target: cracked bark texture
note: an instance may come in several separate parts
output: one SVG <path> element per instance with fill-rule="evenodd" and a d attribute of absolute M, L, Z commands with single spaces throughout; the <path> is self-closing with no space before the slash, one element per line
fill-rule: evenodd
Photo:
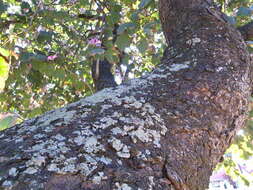
<path fill-rule="evenodd" d="M 162 25 L 169 47 L 165 51 L 162 64 L 150 74 L 139 79 L 135 79 L 117 87 L 104 89 L 92 96 L 24 122 L 0 133 L 0 189 L 23 190 L 143 190 L 203 190 L 208 187 L 210 175 L 226 149 L 230 144 L 237 130 L 244 126 L 247 114 L 252 82 L 250 58 L 243 40 L 239 32 L 223 20 L 220 13 L 213 7 L 209 1 L 199 0 L 160 0 L 159 5 Z"/>

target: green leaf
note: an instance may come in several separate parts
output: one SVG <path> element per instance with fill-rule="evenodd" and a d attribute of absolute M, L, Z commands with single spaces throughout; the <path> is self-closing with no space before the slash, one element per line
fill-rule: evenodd
<path fill-rule="evenodd" d="M 4 89 L 5 85 L 5 82 L 8 77 L 9 69 L 9 65 L 4 58 L 5 57 L 0 57 L 0 92 Z M 9 54 L 10 53 L 6 50 L 2 48 L 0 48 L 0 52 L 2 55 L 7 57 Z"/>
<path fill-rule="evenodd" d="M 31 113 L 29 113 L 29 117 L 34 117 L 38 115 L 41 115 L 43 112 L 41 108 L 39 107 L 36 108 L 31 110 Z"/>
<path fill-rule="evenodd" d="M 133 2 L 133 0 L 124 0 L 123 2 L 127 5 L 131 5 Z"/>
<path fill-rule="evenodd" d="M 51 41 L 54 33 L 53 32 L 41 31 L 40 32 L 37 38 L 37 39 L 39 43 L 46 42 L 47 42 Z"/>
<path fill-rule="evenodd" d="M 60 68 L 56 69 L 54 73 L 54 77 L 55 77 L 61 80 L 64 80 L 66 75 L 65 71 L 62 69 L 58 69 Z"/>
<path fill-rule="evenodd" d="M 30 6 L 28 2 L 22 2 L 21 5 L 21 9 L 25 9 L 26 8 L 30 9 Z"/>
<path fill-rule="evenodd" d="M 97 49 L 92 49 L 89 53 L 90 56 L 92 56 L 104 54 L 105 50 L 101 48 L 95 48 Z"/>
<path fill-rule="evenodd" d="M 143 9 L 149 6 L 152 1 L 153 0 L 141 0 L 140 4 L 139 5 L 139 9 Z"/>
<path fill-rule="evenodd" d="M 118 15 L 114 14 L 110 16 L 107 18 L 107 20 L 108 24 L 112 26 L 116 23 L 119 22 L 120 17 Z"/>
<path fill-rule="evenodd" d="M 124 33 L 125 31 L 129 29 L 129 30 L 133 30 L 137 27 L 136 26 L 134 23 L 130 22 L 128 23 L 121 24 L 117 30 L 117 33 L 120 34 Z"/>
<path fill-rule="evenodd" d="M 235 25 L 236 25 L 236 18 L 232 16 L 230 16 L 224 15 L 225 18 L 230 24 Z"/>
<path fill-rule="evenodd" d="M 122 58 L 121 63 L 127 67 L 128 67 L 129 63 L 129 61 L 131 58 L 131 56 L 127 54 L 126 53 L 123 57 L 123 60 Z"/>
<path fill-rule="evenodd" d="M 149 44 L 148 43 L 146 39 L 144 38 L 142 38 L 137 45 L 138 48 L 141 54 L 144 54 L 146 52 L 146 48 L 147 49 Z"/>
<path fill-rule="evenodd" d="M 121 16 L 118 11 L 112 11 L 111 14 L 107 15 L 106 17 L 106 21 L 109 25 L 113 26 L 115 23 L 119 23 L 119 22 L 121 18 Z"/>
<path fill-rule="evenodd" d="M 252 14 L 252 10 L 250 8 L 244 7 L 240 7 L 237 12 L 237 16 L 250 16 Z"/>
<path fill-rule="evenodd" d="M 32 69 L 27 76 L 27 78 L 32 84 L 34 88 L 41 88 L 43 85 L 44 77 L 43 79 L 43 74 L 36 70 Z"/>
<path fill-rule="evenodd" d="M 44 75 L 49 76 L 54 76 L 55 70 L 55 66 L 53 64 L 44 62 L 33 62 L 32 65 L 33 68 L 38 71 Z"/>
<path fill-rule="evenodd" d="M 114 10 L 117 14 L 118 13 L 122 10 L 122 6 L 119 4 L 114 4 L 113 7 L 113 12 Z"/>
<path fill-rule="evenodd" d="M 153 34 L 152 29 L 155 25 L 155 22 L 151 22 L 146 24 L 143 26 L 144 33 L 148 35 Z"/>
<path fill-rule="evenodd" d="M 106 51 L 105 54 L 105 58 L 111 63 L 118 63 L 119 62 L 119 58 L 116 51 L 114 51 L 111 49 L 110 49 Z"/>
<path fill-rule="evenodd" d="M 119 49 L 123 51 L 126 47 L 129 47 L 131 43 L 131 39 L 127 33 L 124 33 L 118 37 L 116 41 L 116 44 Z"/>
<path fill-rule="evenodd" d="M 141 13 L 141 10 L 138 10 L 134 11 L 131 15 L 131 20 L 135 21 L 133 22 L 138 22 L 139 20 L 139 13 Z"/>
<path fill-rule="evenodd" d="M 2 2 L 4 1 L 0 0 L 0 15 L 6 11 L 6 5 Z"/>
<path fill-rule="evenodd" d="M 0 53 L 4 56 L 6 57 L 10 56 L 10 52 L 9 51 L 5 49 L 0 47 Z"/>
<path fill-rule="evenodd" d="M 152 63 L 155 65 L 159 64 L 160 62 L 161 57 L 160 57 L 155 54 L 155 55 L 152 56 Z"/>
<path fill-rule="evenodd" d="M 8 116 L 4 118 L 5 119 L 0 120 L 0 131 L 10 127 L 14 124 L 15 124 L 16 117 L 14 116 Z"/>
<path fill-rule="evenodd" d="M 3 7 L 0 3 L 0 17 L 5 11 L 4 5 Z"/>
<path fill-rule="evenodd" d="M 74 88 L 75 86 L 76 90 L 83 90 L 85 86 L 85 85 L 82 81 L 78 80 L 80 81 L 76 80 L 74 83 Z"/>
<path fill-rule="evenodd" d="M 62 4 L 67 3 L 68 0 L 60 0 L 59 4 Z"/>
<path fill-rule="evenodd" d="M 39 63 L 43 62 L 46 62 L 47 60 L 47 56 L 41 54 L 37 54 L 26 52 L 22 52 L 24 53 L 21 53 L 20 57 L 20 61 L 24 62 L 22 63 L 26 63 L 41 62 Z"/>
<path fill-rule="evenodd" d="M 89 1 L 87 0 L 80 0 L 80 4 L 83 5 L 89 5 Z"/>
<path fill-rule="evenodd" d="M 22 52 L 20 55 L 20 61 L 25 63 L 30 62 L 30 59 L 34 54 L 27 52 Z"/>

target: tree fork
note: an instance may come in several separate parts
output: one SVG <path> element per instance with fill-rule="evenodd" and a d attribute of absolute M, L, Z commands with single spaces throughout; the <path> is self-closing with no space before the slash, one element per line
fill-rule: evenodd
<path fill-rule="evenodd" d="M 105 89 L 92 96 L 24 122 L 0 133 L 0 189 L 8 189 L 65 190 L 69 189 L 82 190 L 99 190 L 123 189 L 144 190 L 148 189 L 161 190 L 203 190 L 208 187 L 210 175 L 226 149 L 230 144 L 237 130 L 244 126 L 247 115 L 252 83 L 250 60 L 245 44 L 239 32 L 220 17 L 221 13 L 208 2 L 203 0 L 160 0 L 159 5 L 162 26 L 169 46 L 165 51 L 161 65 L 150 74 L 139 79 L 135 79 L 117 87 Z"/>

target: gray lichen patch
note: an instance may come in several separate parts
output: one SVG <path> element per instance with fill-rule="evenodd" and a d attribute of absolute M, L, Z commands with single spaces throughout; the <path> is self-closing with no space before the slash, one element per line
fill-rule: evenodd
<path fill-rule="evenodd" d="M 116 151 L 119 151 L 123 148 L 124 144 L 118 139 L 113 139 L 111 140 L 112 146 Z"/>
<path fill-rule="evenodd" d="M 98 142 L 98 141 L 97 137 L 93 136 L 94 137 L 90 137 L 86 139 L 86 143 L 84 144 L 84 148 L 87 153 L 95 153 L 99 151 L 104 150 L 104 148 L 102 144 Z"/>
<path fill-rule="evenodd" d="M 58 134 L 52 138 L 56 139 L 58 141 L 64 141 L 66 138 L 60 134 Z"/>
<path fill-rule="evenodd" d="M 102 122 L 99 127 L 100 128 L 104 128 L 102 129 L 108 128 L 108 127 L 113 125 L 117 123 L 118 121 L 109 117 L 105 117 L 100 120 Z"/>
<path fill-rule="evenodd" d="M 39 133 L 41 134 L 36 134 L 34 135 L 34 139 L 38 140 L 43 138 L 47 136 L 46 135 Z"/>
<path fill-rule="evenodd" d="M 37 152 L 41 154 L 46 153 L 53 156 L 59 153 L 61 153 L 65 152 L 69 150 L 69 148 L 67 148 L 65 142 L 61 142 L 55 141 L 51 139 L 48 140 L 44 142 L 41 142 L 31 147 L 30 149 L 24 151 L 27 152 Z"/>
<path fill-rule="evenodd" d="M 167 74 L 152 74 L 148 76 L 148 78 L 149 80 L 160 79 L 164 78 L 165 79 L 169 77 L 170 76 L 172 75 L 169 73 L 165 73 Z"/>
<path fill-rule="evenodd" d="M 124 98 L 119 98 L 124 94 L 131 92 L 129 91 L 134 92 L 135 90 L 136 89 L 144 89 L 148 87 L 148 85 L 152 84 L 152 78 L 147 79 L 141 78 L 138 79 L 133 79 L 124 84 L 112 89 L 113 88 L 107 88 L 100 91 L 96 93 L 92 96 L 85 98 L 77 102 L 76 104 L 87 105 L 93 105 L 104 102 L 109 101 L 114 104 L 117 105 L 121 105 L 123 100 L 122 99 Z M 102 108 L 102 110 L 108 109 L 111 106 L 107 105 L 109 106 L 104 105 Z M 128 96 L 124 96 L 125 99 Z M 136 93 L 133 93 L 133 94 L 134 95 Z"/>
<path fill-rule="evenodd" d="M 71 111 L 67 111 L 67 107 L 62 107 L 64 108 L 60 108 L 53 111 L 48 112 L 43 115 L 31 120 L 32 121 L 26 121 L 22 124 L 20 125 L 23 127 L 21 127 L 17 130 L 20 135 L 28 134 L 32 133 L 41 128 L 43 128 L 44 132 L 48 133 L 53 131 L 54 127 L 58 124 L 62 125 L 65 124 L 69 123 L 74 118 L 76 111 L 72 110 Z M 43 137 L 43 133 L 39 133 L 41 134 L 35 134 L 38 136 L 35 138 L 39 138 Z M 31 125 L 29 125 L 29 123 L 34 123 Z"/>
<path fill-rule="evenodd" d="M 92 178 L 93 183 L 98 184 L 100 184 L 102 180 L 105 180 L 109 177 L 105 176 L 104 172 L 97 172 L 99 173 Z"/>
<path fill-rule="evenodd" d="M 160 147 L 160 142 L 161 136 L 159 131 L 154 130 L 146 129 L 143 127 L 139 127 L 137 130 L 133 131 L 130 132 L 130 135 L 134 143 L 135 142 L 136 144 L 137 140 L 137 139 L 144 143 L 150 142 L 154 143 L 157 147 Z"/>
<path fill-rule="evenodd" d="M 149 189 L 152 189 L 155 185 L 154 181 L 154 177 L 152 176 L 151 176 L 147 179 L 149 179 Z"/>
<path fill-rule="evenodd" d="M 48 171 L 60 173 L 60 169 L 58 168 L 57 164 L 53 163 L 49 165 L 48 165 L 47 169 Z"/>
<path fill-rule="evenodd" d="M 122 158 L 130 158 L 131 156 L 130 151 L 128 147 L 129 146 L 124 145 L 122 149 L 116 153 L 118 154 L 117 155 Z"/>
<path fill-rule="evenodd" d="M 143 113 L 147 113 L 151 114 L 151 115 L 155 113 L 155 107 L 150 104 L 151 103 L 146 103 L 143 108 Z"/>
<path fill-rule="evenodd" d="M 118 128 L 120 127 L 112 128 L 112 133 L 116 135 L 119 134 L 123 136 L 127 135 L 131 137 L 133 143 L 137 143 L 138 139 L 141 142 L 146 143 L 150 143 L 159 148 L 161 146 L 160 143 L 161 137 L 166 134 L 167 130 L 165 123 L 160 115 L 156 113 L 155 107 L 148 103 L 146 103 L 143 105 L 140 101 L 140 108 L 138 105 L 138 109 L 142 108 L 141 109 L 141 115 L 145 117 L 145 119 L 141 118 L 137 116 L 130 115 L 122 116 L 119 119 L 120 122 L 125 124 L 120 128 Z M 126 158 L 130 156 L 129 152 L 125 146 L 124 151 L 122 151 L 124 144 L 118 139 L 114 139 L 109 141 L 112 142 L 112 147 L 116 150 L 118 155 L 121 156 L 125 156 Z M 136 102 L 135 98 L 131 98 L 131 96 L 127 99 L 124 100 L 128 103 L 134 104 L 131 102 Z M 155 126 L 157 126 L 153 129 L 150 129 Z M 135 105 L 134 107 L 137 109 Z"/>
<path fill-rule="evenodd" d="M 73 139 L 73 140 L 77 145 L 81 145 L 85 144 L 87 138 L 84 136 L 85 137 L 81 136 L 78 136 Z"/>
<path fill-rule="evenodd" d="M 104 149 L 103 145 L 99 142 L 99 136 L 95 136 L 91 134 L 83 134 L 79 131 L 76 131 L 73 133 L 79 135 L 73 139 L 73 142 L 77 144 L 78 146 L 82 145 L 85 152 L 92 153 L 96 153 L 96 152 L 104 150 Z"/>
<path fill-rule="evenodd" d="M 102 105 L 101 108 L 100 113 L 104 113 L 104 112 L 112 107 L 112 105 Z"/>
<path fill-rule="evenodd" d="M 52 172 L 56 172 L 56 173 L 60 174 L 75 173 L 79 171 L 81 169 L 78 169 L 76 164 L 66 162 L 65 161 L 63 166 L 60 166 L 63 164 L 57 164 L 53 163 L 48 166 L 47 170 Z"/>
<path fill-rule="evenodd" d="M 80 173 L 84 175 L 85 176 L 89 175 L 91 173 L 97 168 L 97 164 L 99 164 L 97 162 L 93 163 L 88 163 L 84 162 L 86 163 L 81 163 L 77 165 L 77 168 L 79 168 Z"/>
<path fill-rule="evenodd" d="M 38 172 L 38 169 L 32 167 L 28 167 L 24 172 L 26 174 L 30 174 L 30 175 L 34 174 Z"/>
<path fill-rule="evenodd" d="M 13 176 L 13 177 L 17 176 L 18 172 L 17 168 L 11 168 L 9 171 L 9 176 Z"/>
<path fill-rule="evenodd" d="M 117 182 L 115 185 L 116 185 L 116 189 L 113 190 L 132 190 L 134 189 L 130 187 L 132 186 L 127 185 L 129 184 L 123 183 L 121 184 Z"/>
<path fill-rule="evenodd" d="M 13 184 L 13 182 L 8 180 L 7 180 L 3 182 L 2 185 L 3 187 L 7 189 L 11 189 L 11 188 Z"/>
<path fill-rule="evenodd" d="M 196 44 L 201 42 L 201 39 L 197 37 L 191 39 L 187 41 L 186 40 L 186 44 L 190 45 L 195 46 Z"/>
<path fill-rule="evenodd" d="M 30 159 L 32 160 L 28 160 L 26 163 L 26 166 L 40 167 L 44 165 L 46 162 L 46 157 L 45 157 L 38 155 L 39 156 L 34 156 Z"/>
<path fill-rule="evenodd" d="M 137 108 L 135 109 L 140 109 L 142 107 L 142 103 L 137 101 L 134 102 L 130 104 L 128 104 L 132 107 Z"/>
<path fill-rule="evenodd" d="M 96 151 L 96 147 L 95 149 L 92 147 L 97 145 L 97 143 L 96 139 L 89 138 L 87 142 L 87 146 L 85 143 L 85 152 L 89 153 L 87 154 L 80 154 L 75 157 L 71 157 L 69 158 L 62 155 L 60 155 L 51 160 L 51 163 L 47 166 L 47 170 L 51 172 L 54 172 L 58 174 L 76 173 L 79 172 L 85 176 L 87 176 L 97 168 L 101 163 L 105 164 L 109 164 L 113 161 L 111 159 L 104 156 L 96 157 L 95 153 Z M 89 152 L 89 150 L 93 150 Z M 82 162 L 79 161 L 82 160 Z"/>
<path fill-rule="evenodd" d="M 130 158 L 131 154 L 130 153 L 129 147 L 123 143 L 122 144 L 121 140 L 114 138 L 108 141 L 112 144 L 112 146 L 115 150 L 118 156 L 122 158 Z"/>
<path fill-rule="evenodd" d="M 127 135 L 127 134 L 123 129 L 119 127 L 116 127 L 111 130 L 113 135 L 118 135 L 119 134 L 123 136 Z"/>
<path fill-rule="evenodd" d="M 60 122 L 61 124 L 66 123 L 67 123 L 72 120 L 75 115 L 76 111 L 73 110 L 69 111 L 68 112 L 66 108 L 59 108 L 61 109 L 57 109 L 52 112 L 49 113 L 51 114 L 46 114 L 43 116 L 38 118 L 37 123 L 41 123 L 44 126 L 50 125 L 51 123 L 55 121 L 56 123 L 57 119 L 62 119 L 65 120 Z"/>
<path fill-rule="evenodd" d="M 170 66 L 170 71 L 176 72 L 183 69 L 186 69 L 190 67 L 189 62 L 186 62 L 182 63 L 175 63 L 171 65 Z"/>
<path fill-rule="evenodd" d="M 144 126 L 144 120 L 136 116 L 130 115 L 129 116 L 121 117 L 119 119 L 120 121 L 126 124 L 135 124 L 139 126 Z M 130 128 L 132 128 L 131 125 Z M 129 130 L 128 128 L 127 130 Z"/>
<path fill-rule="evenodd" d="M 79 170 L 76 165 L 77 164 L 73 164 L 70 163 L 66 164 L 65 165 L 65 166 L 61 168 L 60 172 L 61 174 L 74 173 L 78 172 Z"/>

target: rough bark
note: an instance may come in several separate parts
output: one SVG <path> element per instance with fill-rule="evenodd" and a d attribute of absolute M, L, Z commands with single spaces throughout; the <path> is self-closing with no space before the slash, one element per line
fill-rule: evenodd
<path fill-rule="evenodd" d="M 0 133 L 0 189 L 25 190 L 89 190 L 110 190 L 114 189 L 125 190 L 145 190 L 149 189 L 158 190 L 203 190 L 208 187 L 209 179 L 212 171 L 231 142 L 237 130 L 243 127 L 247 115 L 249 98 L 251 91 L 250 59 L 244 42 L 239 32 L 222 19 L 219 12 L 211 7 L 207 1 L 199 0 L 160 0 L 161 21 L 169 47 L 165 52 L 162 63 L 158 68 L 148 75 L 139 79 L 135 79 L 117 87 L 102 90 L 94 95 L 15 126 Z"/>

